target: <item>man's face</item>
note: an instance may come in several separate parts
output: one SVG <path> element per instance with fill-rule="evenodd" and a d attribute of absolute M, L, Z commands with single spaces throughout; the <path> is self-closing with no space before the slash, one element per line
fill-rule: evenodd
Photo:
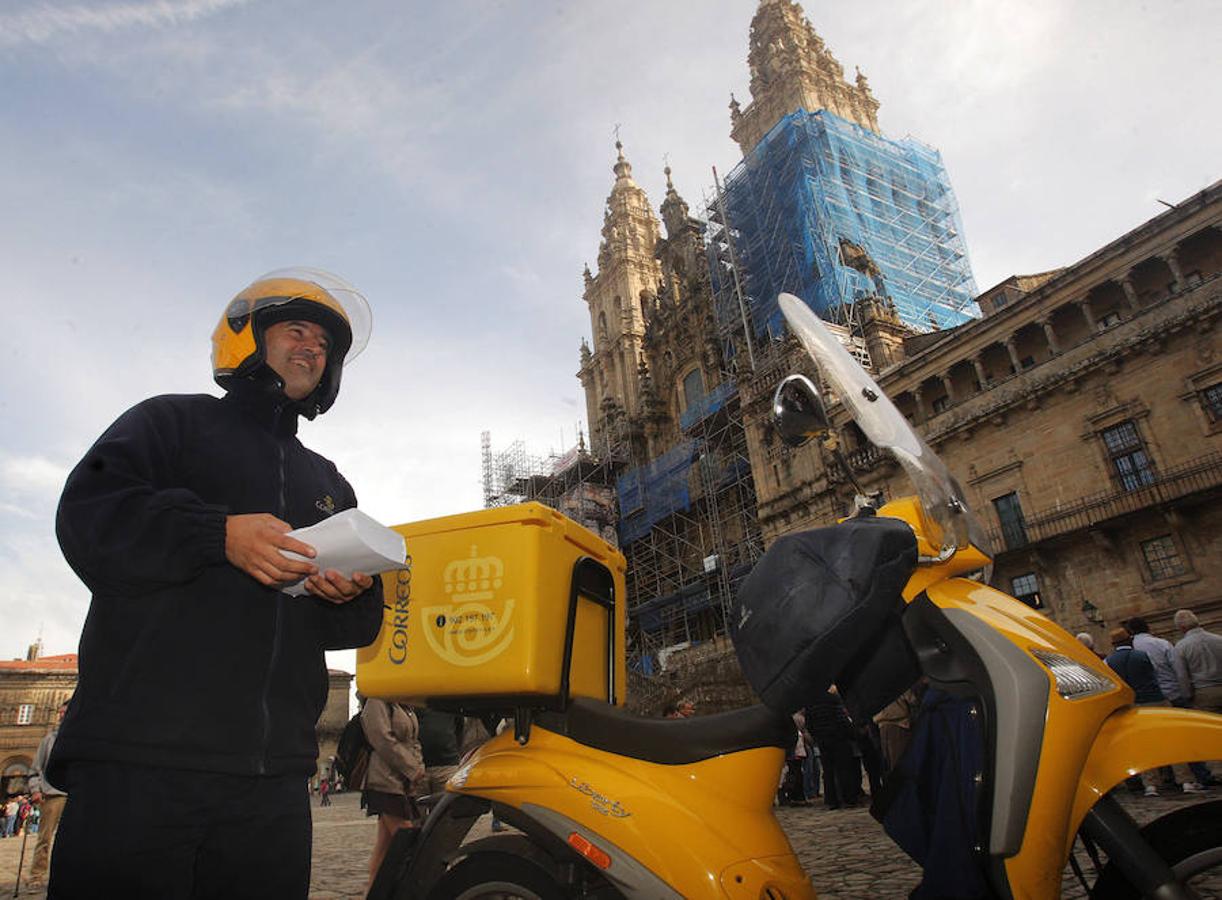
<path fill-rule="evenodd" d="M 317 386 L 325 370 L 330 340 L 328 333 L 318 324 L 302 320 L 290 320 L 273 324 L 264 331 L 264 345 L 267 364 L 279 375 L 285 385 L 284 392 L 291 400 L 302 400 L 309 396 Z"/>

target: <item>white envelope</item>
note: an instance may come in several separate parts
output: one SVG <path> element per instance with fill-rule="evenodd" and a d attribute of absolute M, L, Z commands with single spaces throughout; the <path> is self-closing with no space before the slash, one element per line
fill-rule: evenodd
<path fill-rule="evenodd" d="M 406 547 L 402 536 L 356 508 L 352 508 L 336 514 L 314 525 L 291 531 L 288 535 L 313 547 L 318 555 L 310 561 L 318 567 L 319 573 L 333 568 L 348 577 L 355 571 L 372 575 L 403 568 L 406 561 Z M 304 579 L 281 589 L 294 597 L 307 593 Z M 292 559 L 307 560 L 304 556 L 288 551 L 280 551 Z"/>

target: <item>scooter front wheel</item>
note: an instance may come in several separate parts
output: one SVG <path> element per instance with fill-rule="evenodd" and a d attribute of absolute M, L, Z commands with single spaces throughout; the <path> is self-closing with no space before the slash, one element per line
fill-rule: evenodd
<path fill-rule="evenodd" d="M 1222 800 L 1215 800 L 1182 808 L 1154 820 L 1142 828 L 1142 834 L 1154 850 L 1168 863 L 1179 880 L 1200 898 L 1222 897 Z M 1139 900 L 1140 892 L 1132 886 L 1113 862 L 1103 868 L 1090 896 L 1096 900 Z"/>
<path fill-rule="evenodd" d="M 430 894 L 432 900 L 564 900 L 568 895 L 550 872 L 531 860 L 501 852 L 484 851 L 471 854 L 450 868 L 437 882 Z"/>

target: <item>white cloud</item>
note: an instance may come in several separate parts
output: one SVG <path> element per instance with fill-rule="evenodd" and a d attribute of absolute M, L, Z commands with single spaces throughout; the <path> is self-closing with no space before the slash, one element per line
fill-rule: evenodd
<path fill-rule="evenodd" d="M 24 44 L 42 44 L 88 32 L 111 34 L 138 28 L 158 28 L 184 24 L 209 16 L 229 8 L 244 5 L 252 0 L 154 0 L 154 2 L 105 5 L 40 6 L 31 10 L 0 15 L 0 46 L 14 46 Z"/>
<path fill-rule="evenodd" d="M 67 468 L 44 457 L 36 456 L 15 457 L 9 456 L 0 456 L 0 489 L 6 492 L 29 493 L 37 493 L 58 492 L 62 487 L 68 473 Z"/>

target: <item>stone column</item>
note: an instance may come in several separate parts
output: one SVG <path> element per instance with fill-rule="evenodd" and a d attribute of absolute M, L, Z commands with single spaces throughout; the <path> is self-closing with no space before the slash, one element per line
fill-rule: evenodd
<path fill-rule="evenodd" d="M 982 390 L 988 382 L 988 379 L 980 356 L 976 356 L 971 359 L 977 378 Z"/>
<path fill-rule="evenodd" d="M 927 418 L 923 402 L 923 388 L 917 385 L 912 392 L 914 400 L 915 418 L 917 424 L 923 423 Z"/>
<path fill-rule="evenodd" d="M 1042 319 L 1039 323 L 1042 327 L 1052 355 L 1059 355 L 1060 351 L 1053 328 L 1049 319 Z"/>
<path fill-rule="evenodd" d="M 946 392 L 949 403 L 954 403 L 956 399 L 953 386 L 952 380 L 949 375 L 941 375 L 939 378 Z"/>
<path fill-rule="evenodd" d="M 1085 299 L 1077 303 L 1084 317 L 1092 334 L 1098 331 L 1097 321 L 1092 312 L 1089 299 Z"/>
<path fill-rule="evenodd" d="M 1140 307 L 1139 300 L 1132 282 L 1131 273 L 1125 275 L 1120 282 L 1128 306 L 1131 313 L 1136 314 Z"/>
<path fill-rule="evenodd" d="M 1022 367 L 1015 346 L 1013 337 L 1005 338 L 1004 345 L 1008 352 L 1015 373 L 1022 372 Z"/>
<path fill-rule="evenodd" d="M 1160 257 L 1166 262 L 1172 273 L 1177 291 L 1183 291 L 1188 287 L 1179 262 L 1177 250 L 1174 248 Z"/>

